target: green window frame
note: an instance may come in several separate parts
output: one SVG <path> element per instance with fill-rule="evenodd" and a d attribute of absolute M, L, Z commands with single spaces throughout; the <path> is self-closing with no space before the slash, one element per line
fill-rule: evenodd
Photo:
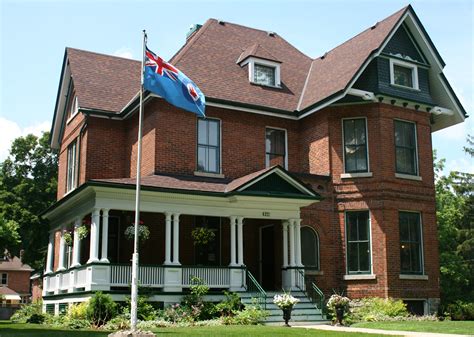
<path fill-rule="evenodd" d="M 401 274 L 423 274 L 423 244 L 422 235 L 421 214 L 417 212 L 412 212 L 400 211 L 399 214 L 400 249 L 400 270 Z"/>
<path fill-rule="evenodd" d="M 346 254 L 347 274 L 371 274 L 372 270 L 371 244 L 370 213 L 367 209 L 363 211 L 348 211 L 345 213 L 346 231 Z"/>

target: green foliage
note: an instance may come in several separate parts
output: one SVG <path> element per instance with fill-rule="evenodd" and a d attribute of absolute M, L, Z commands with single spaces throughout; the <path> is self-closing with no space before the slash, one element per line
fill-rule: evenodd
<path fill-rule="evenodd" d="M 91 327 L 91 323 L 89 320 L 85 319 L 65 319 L 63 325 L 62 323 L 62 327 L 69 329 L 75 329 L 73 330 L 82 329 L 86 329 Z"/>
<path fill-rule="evenodd" d="M 30 134 L 24 137 L 19 137 L 13 141 L 8 158 L 0 164 L 0 217 L 7 221 L 14 220 L 18 225 L 18 233 L 21 239 L 19 244 L 12 243 L 12 245 L 7 247 L 13 255 L 17 255 L 20 249 L 25 249 L 24 261 L 34 268 L 41 268 L 44 260 L 48 238 L 48 225 L 46 221 L 40 218 L 39 214 L 50 206 L 56 200 L 57 180 L 57 154 L 49 147 L 49 133 L 45 132 L 40 138 Z"/>
<path fill-rule="evenodd" d="M 434 167 L 436 175 L 436 212 L 438 223 L 438 228 L 440 259 L 440 280 L 442 305 L 445 307 L 449 304 L 459 300 L 474 302 L 474 173 L 452 172 L 447 176 L 441 175 L 444 167 L 444 159 L 437 160 L 435 151 L 435 158 Z M 468 142 L 470 146 L 464 148 L 465 152 L 472 157 L 474 153 L 472 145 L 473 137 L 469 135 Z"/>
<path fill-rule="evenodd" d="M 225 300 L 215 305 L 215 312 L 219 314 L 221 317 L 224 316 L 234 316 L 234 312 L 242 309 L 243 305 L 242 306 L 241 300 L 238 294 L 234 292 L 232 292 L 224 291 L 225 299 Z"/>
<path fill-rule="evenodd" d="M 105 324 L 103 328 L 106 330 L 113 330 L 117 331 L 118 330 L 126 330 L 130 329 L 130 315 L 128 314 L 122 314 L 113 318 Z"/>
<path fill-rule="evenodd" d="M 470 302 L 471 303 L 461 301 L 457 301 L 453 303 L 452 303 L 447 306 L 447 312 L 453 321 L 454 320 L 474 320 L 474 303 Z"/>
<path fill-rule="evenodd" d="M 86 301 L 78 304 L 74 304 L 70 306 L 69 307 L 66 315 L 68 319 L 75 320 L 83 320 L 87 318 L 87 311 L 89 303 Z"/>
<path fill-rule="evenodd" d="M 243 311 L 234 311 L 234 316 L 228 316 L 222 317 L 223 324 L 230 325 L 256 325 L 262 323 L 268 315 L 268 312 L 264 311 L 259 307 L 254 305 L 250 305 L 245 307 Z"/>
<path fill-rule="evenodd" d="M 13 220 L 8 220 L 4 219 L 3 214 L 0 214 L 0 252 L 3 253 L 6 249 L 10 251 L 12 250 L 14 251 L 20 244 L 21 240 L 19 232 L 19 226 L 17 222 Z"/>
<path fill-rule="evenodd" d="M 17 323 L 25 323 L 29 322 L 31 323 L 35 323 L 34 320 L 41 320 L 38 316 L 43 316 L 43 317 L 41 323 L 45 320 L 42 312 L 42 302 L 38 301 L 39 302 L 34 302 L 29 304 L 25 304 L 20 307 L 11 317 L 11 321 Z"/>
<path fill-rule="evenodd" d="M 397 300 L 389 298 L 388 299 L 373 297 L 375 298 L 367 298 L 351 301 L 349 305 L 350 307 L 349 313 L 345 319 L 345 322 L 350 324 L 354 322 L 364 322 L 389 320 L 391 318 L 403 319 L 408 317 L 409 315 L 405 305 L 402 300 Z"/>
<path fill-rule="evenodd" d="M 215 240 L 215 234 L 213 230 L 206 227 L 196 227 L 191 233 L 195 245 L 205 246 L 206 245 Z"/>
<path fill-rule="evenodd" d="M 91 321 L 93 325 L 99 327 L 103 325 L 111 319 L 116 316 L 117 312 L 117 307 L 116 303 L 112 300 L 111 296 L 107 294 L 103 294 L 102 292 L 96 292 L 89 302 L 87 309 L 87 318 Z"/>
<path fill-rule="evenodd" d="M 148 300 L 147 296 L 142 295 L 137 297 L 137 316 L 138 320 L 147 321 L 153 320 L 156 319 L 157 315 L 156 311 L 152 304 L 149 303 Z M 129 315 L 129 314 L 131 310 L 131 298 L 127 297 L 126 301 L 127 305 L 124 309 L 124 314 Z"/>
<path fill-rule="evenodd" d="M 141 242 L 142 241 L 146 241 L 150 236 L 150 231 L 148 227 L 148 226 L 140 224 L 138 227 L 138 236 Z M 131 225 L 126 228 L 126 229 L 124 233 L 125 237 L 130 240 L 134 240 L 135 230 L 135 225 Z"/>

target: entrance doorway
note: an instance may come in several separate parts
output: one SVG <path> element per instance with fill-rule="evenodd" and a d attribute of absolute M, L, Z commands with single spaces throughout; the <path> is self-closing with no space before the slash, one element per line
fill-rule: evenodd
<path fill-rule="evenodd" d="M 267 225 L 259 228 L 260 255 L 259 264 L 259 281 L 262 286 L 264 290 L 275 290 L 275 229 L 274 225 Z"/>

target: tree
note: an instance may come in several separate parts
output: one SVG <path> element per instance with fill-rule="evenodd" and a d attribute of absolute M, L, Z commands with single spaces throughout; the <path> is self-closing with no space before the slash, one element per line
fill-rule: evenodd
<path fill-rule="evenodd" d="M 444 160 L 435 161 L 434 167 L 436 175 L 436 199 L 440 253 L 440 276 L 442 303 L 447 304 L 459 300 L 474 301 L 474 173 L 454 172 L 442 177 L 441 172 L 444 166 Z M 473 158 L 474 150 L 472 141 L 473 137 L 468 136 L 468 147 L 464 147 L 464 151 Z"/>
<path fill-rule="evenodd" d="M 0 217 L 0 258 L 5 251 L 6 250 L 15 250 L 19 245 L 21 241 L 20 236 L 18 231 L 20 226 L 13 220 L 6 221 L 1 215 Z"/>
<path fill-rule="evenodd" d="M 49 133 L 45 132 L 40 138 L 30 134 L 24 137 L 19 137 L 13 141 L 8 158 L 0 166 L 0 215 L 11 227 L 11 221 L 18 223 L 18 233 L 21 239 L 20 243 L 9 242 L 7 247 L 13 255 L 17 255 L 20 249 L 25 249 L 24 261 L 34 268 L 39 268 L 43 266 L 47 243 L 49 226 L 47 222 L 38 216 L 56 200 L 57 176 L 57 154 L 49 147 Z"/>

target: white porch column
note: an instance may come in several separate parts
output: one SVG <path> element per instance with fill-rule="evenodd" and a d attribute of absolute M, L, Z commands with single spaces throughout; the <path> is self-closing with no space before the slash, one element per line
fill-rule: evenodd
<path fill-rule="evenodd" d="M 235 229 L 236 217 L 231 215 L 230 220 L 230 250 L 231 248 L 230 255 L 230 266 L 236 266 L 236 243 L 235 238 L 236 240 Z"/>
<path fill-rule="evenodd" d="M 294 267 L 296 263 L 295 254 L 295 219 L 290 219 L 289 222 L 289 231 L 290 251 L 290 257 L 289 266 Z"/>
<path fill-rule="evenodd" d="M 295 252 L 296 264 L 298 267 L 302 267 L 301 254 L 301 219 L 296 219 L 295 222 Z"/>
<path fill-rule="evenodd" d="M 237 217 L 237 229 L 238 255 L 238 260 L 237 264 L 240 266 L 244 266 L 243 251 L 243 217 Z"/>
<path fill-rule="evenodd" d="M 175 213 L 174 215 L 173 213 L 173 264 L 176 265 L 180 265 L 179 258 L 179 218 L 180 214 L 179 213 Z"/>
<path fill-rule="evenodd" d="M 65 261 L 66 247 L 64 236 L 65 229 L 66 228 L 62 227 L 60 233 L 59 253 L 59 258 L 58 267 L 57 271 L 62 271 L 66 269 Z"/>
<path fill-rule="evenodd" d="M 109 214 L 109 209 L 103 209 L 102 212 L 102 238 L 101 257 L 100 262 L 107 263 L 109 263 L 108 256 L 108 234 Z"/>
<path fill-rule="evenodd" d="M 165 215 L 165 260 L 164 264 L 167 265 L 171 264 L 171 213 L 166 212 Z"/>
<path fill-rule="evenodd" d="M 53 265 L 54 251 L 53 253 L 54 245 L 54 231 L 51 231 L 49 236 L 49 240 L 47 250 L 47 257 L 45 274 L 48 274 L 53 272 L 52 267 L 53 269 Z"/>
<path fill-rule="evenodd" d="M 99 233 L 100 209 L 96 208 L 94 208 L 92 214 L 91 222 L 90 241 L 90 245 L 89 260 L 86 262 L 89 263 L 98 262 L 99 260 L 98 256 L 99 246 Z"/>
<path fill-rule="evenodd" d="M 75 220 L 74 225 L 73 245 L 72 262 L 71 267 L 76 267 L 80 265 L 80 242 L 78 232 L 78 230 L 81 225 L 81 219 L 79 218 Z"/>
<path fill-rule="evenodd" d="M 289 221 L 285 220 L 282 222 L 283 236 L 283 268 L 289 267 L 288 266 L 288 222 Z"/>

